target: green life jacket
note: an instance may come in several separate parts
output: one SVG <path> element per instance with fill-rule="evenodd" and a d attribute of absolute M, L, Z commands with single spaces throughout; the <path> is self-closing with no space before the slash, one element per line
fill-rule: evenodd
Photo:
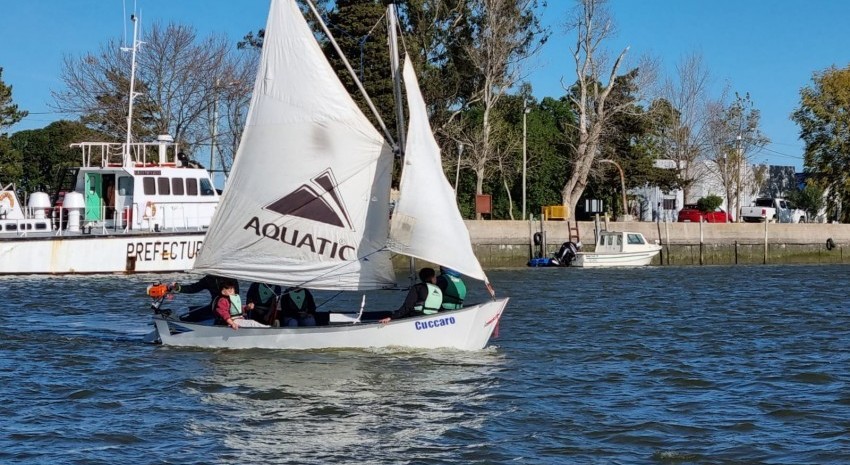
<path fill-rule="evenodd" d="M 266 307 L 272 306 L 272 300 L 275 295 L 274 291 L 266 284 L 263 283 L 258 286 L 259 305 Z"/>
<path fill-rule="evenodd" d="M 442 292 L 437 286 L 430 283 L 426 283 L 428 294 L 424 302 L 422 303 L 417 303 L 414 307 L 414 311 L 421 311 L 424 315 L 436 314 L 440 309 L 443 297 Z"/>
<path fill-rule="evenodd" d="M 303 306 L 306 299 L 306 292 L 302 288 L 297 290 L 293 290 L 289 292 L 289 296 L 299 311 L 303 309 Z"/>
<path fill-rule="evenodd" d="M 446 310 L 453 310 L 462 308 L 467 291 L 465 284 L 460 278 L 449 275 L 441 275 L 446 279 L 447 285 L 443 293 L 442 308 Z"/>

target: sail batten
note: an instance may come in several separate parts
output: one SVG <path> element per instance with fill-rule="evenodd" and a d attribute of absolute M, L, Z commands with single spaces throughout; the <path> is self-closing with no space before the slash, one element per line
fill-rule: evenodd
<path fill-rule="evenodd" d="M 454 191 L 443 173 L 440 150 L 431 130 L 426 108 L 415 73 L 408 57 L 404 61 L 403 76 L 409 111 L 409 118 L 404 163 L 400 185 L 399 199 L 394 209 L 391 222 L 389 247 L 393 251 L 418 258 L 451 268 L 463 274 L 486 282 L 487 278 L 471 246 L 470 237 L 456 204 Z"/>
<path fill-rule="evenodd" d="M 316 289 L 358 290 L 387 288 L 396 285 L 387 247 L 392 150 L 354 102 L 327 61 L 294 0 L 273 0 L 267 25 L 259 68 L 246 125 L 224 194 L 195 265 L 195 270 L 259 282 L 306 286 Z"/>

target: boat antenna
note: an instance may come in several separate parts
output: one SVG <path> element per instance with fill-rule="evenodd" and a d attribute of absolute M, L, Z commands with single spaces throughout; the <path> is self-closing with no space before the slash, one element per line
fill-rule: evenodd
<path fill-rule="evenodd" d="M 133 104 L 135 97 L 140 95 L 134 91 L 135 80 L 136 54 L 138 47 L 141 43 L 137 40 L 138 28 L 138 22 L 135 14 L 131 14 L 130 19 L 133 23 L 133 40 L 132 47 L 122 47 L 121 51 L 131 51 L 131 69 L 127 120 L 126 141 L 123 156 L 123 165 L 127 166 L 131 164 L 131 153 L 130 146 L 132 138 L 132 126 Z"/>
<path fill-rule="evenodd" d="M 394 148 L 397 153 L 399 149 L 371 99 L 367 93 L 360 80 L 347 59 L 322 18 L 314 4 L 313 0 L 306 0 L 307 5 L 336 52 L 342 61 L 357 87 L 377 121 L 385 137 Z"/>
<path fill-rule="evenodd" d="M 399 156 L 403 155 L 406 143 L 405 138 L 405 127 L 404 112 L 402 104 L 401 75 L 401 68 L 399 62 L 398 37 L 398 22 L 397 11 L 395 3 L 391 2 L 387 5 L 388 29 L 388 38 L 391 67 L 391 73 L 393 77 L 393 86 L 397 120 L 396 125 L 399 143 L 400 148 L 398 152 Z"/>

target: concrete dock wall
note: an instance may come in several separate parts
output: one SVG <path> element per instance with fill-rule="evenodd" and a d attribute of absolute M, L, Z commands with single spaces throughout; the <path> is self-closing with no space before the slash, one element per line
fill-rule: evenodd
<path fill-rule="evenodd" d="M 850 263 L 850 224 L 813 224 L 743 223 L 739 224 L 622 222 L 607 222 L 607 230 L 640 232 L 650 241 L 658 241 L 663 247 L 661 255 L 654 260 L 653 264 L 678 265 L 778 264 Z M 529 258 L 539 249 L 533 245 L 532 234 L 540 231 L 540 221 L 466 221 L 476 255 L 485 268 L 524 267 Z M 543 221 L 548 254 L 555 252 L 569 237 L 568 223 L 561 221 Z M 594 222 L 578 222 L 578 233 L 585 250 L 592 250 L 594 241 Z M 827 239 L 832 239 L 836 247 L 827 250 Z M 576 222 L 570 223 L 575 228 Z"/>

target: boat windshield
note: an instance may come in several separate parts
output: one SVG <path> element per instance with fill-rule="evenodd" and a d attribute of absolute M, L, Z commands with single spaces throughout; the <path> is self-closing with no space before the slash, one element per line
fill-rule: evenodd
<path fill-rule="evenodd" d="M 631 244 L 645 244 L 645 242 L 642 236 L 638 234 L 628 234 L 628 243 Z"/>

